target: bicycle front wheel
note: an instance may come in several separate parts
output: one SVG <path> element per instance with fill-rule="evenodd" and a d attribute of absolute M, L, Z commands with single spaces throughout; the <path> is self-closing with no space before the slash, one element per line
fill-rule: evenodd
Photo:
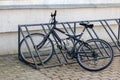
<path fill-rule="evenodd" d="M 110 45 L 110 44 L 103 40 L 99 39 L 91 39 L 87 41 L 81 45 L 80 46 L 78 49 L 77 60 L 80 66 L 87 70 L 92 71 L 99 71 L 104 69 L 110 65 L 113 59 L 113 51 L 111 46 Z"/>
<path fill-rule="evenodd" d="M 32 35 L 31 33 L 31 38 L 30 37 L 29 35 L 22 39 L 20 45 L 20 55 L 23 61 L 30 64 L 36 64 L 34 63 L 38 64 L 45 63 L 52 57 L 53 51 L 53 44 L 50 38 L 47 39 L 45 43 L 40 47 L 42 48 L 37 49 L 37 53 L 34 46 L 35 45 L 38 45 L 40 42 L 41 44 L 44 38 L 44 35 L 39 33 L 33 33 Z M 32 41 L 34 42 L 32 43 L 31 39 L 34 40 Z M 34 44 L 34 45 L 32 44 L 35 43 Z"/>

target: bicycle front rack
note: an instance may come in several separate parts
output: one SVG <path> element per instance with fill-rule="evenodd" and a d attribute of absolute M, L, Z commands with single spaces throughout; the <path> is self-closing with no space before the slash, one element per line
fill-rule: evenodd
<path fill-rule="evenodd" d="M 85 36 L 87 36 L 82 38 L 85 40 L 94 38 L 98 38 L 103 39 L 109 42 L 114 49 L 117 53 L 113 55 L 116 56 L 120 56 L 120 46 L 119 48 L 120 42 L 120 19 L 105 19 L 103 20 L 97 20 L 81 21 L 65 22 L 57 23 L 57 27 L 61 27 L 59 28 L 63 30 L 67 33 L 75 35 L 79 33 L 80 33 L 80 29 L 82 28 L 79 24 L 79 23 L 84 22 L 88 22 L 92 24 L 94 24 L 95 27 L 91 30 L 92 29 L 87 29 Z M 21 58 L 20 51 L 20 44 L 22 39 L 25 39 L 25 38 L 28 34 L 30 36 L 30 40 L 32 45 L 35 45 L 34 41 L 31 36 L 31 33 L 41 33 L 45 34 L 49 31 L 50 27 L 50 24 L 49 23 L 45 23 L 43 24 L 31 24 L 19 25 L 18 28 L 18 56 L 20 60 L 24 62 Z M 36 68 L 47 67 L 51 67 L 59 65 L 73 63 L 77 61 L 73 60 L 68 60 L 66 57 L 64 52 L 62 51 L 58 51 L 57 48 L 54 52 L 54 54 L 51 60 L 49 61 L 45 64 L 37 65 L 35 60 L 34 57 L 36 56 L 33 56 L 31 57 L 35 65 L 28 64 Z M 27 41 L 28 40 L 26 40 L 26 44 L 27 48 L 31 55 L 32 55 L 34 54 L 30 52 L 29 44 L 28 46 Z M 53 41 L 54 45 L 55 45 L 54 39 L 51 35 L 50 37 Z M 66 36 L 62 36 L 63 40 L 65 37 Z M 36 53 L 37 55 L 37 50 Z M 60 35 L 62 35 L 61 33 Z"/>

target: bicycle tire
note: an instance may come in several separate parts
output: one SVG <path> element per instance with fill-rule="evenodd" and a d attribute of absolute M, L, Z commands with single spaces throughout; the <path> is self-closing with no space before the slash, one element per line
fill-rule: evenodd
<path fill-rule="evenodd" d="M 77 56 L 77 60 L 80 66 L 85 69 L 89 71 L 99 71 L 104 69 L 108 67 L 111 63 L 113 59 L 113 50 L 109 43 L 101 39 L 91 39 L 89 40 L 88 40 L 84 43 L 87 43 L 87 45 L 83 43 L 84 44 L 80 45 L 77 52 L 78 52 Z M 89 50 L 90 52 L 87 51 Z M 94 53 L 95 55 L 92 54 Z"/>
<path fill-rule="evenodd" d="M 50 60 L 53 54 L 53 49 L 54 51 L 52 40 L 49 38 L 47 39 L 45 43 L 38 51 L 39 53 L 40 51 L 40 54 L 38 53 L 40 56 L 41 61 L 39 60 L 39 56 L 38 56 L 32 43 L 30 39 L 30 37 L 28 34 L 26 37 L 21 40 L 20 45 L 20 55 L 22 59 L 25 63 L 34 64 L 36 63 L 37 64 L 45 63 Z M 44 36 L 44 34 L 38 33 L 34 33 L 30 34 L 33 41 L 35 45 L 38 45 L 42 40 L 43 42 Z M 32 54 L 33 54 L 34 58 L 34 60 L 30 53 L 27 46 L 26 42 L 27 40 L 27 42 Z M 48 43 L 47 45 L 45 44 Z"/>
<path fill-rule="evenodd" d="M 66 54 L 66 58 L 69 60 L 73 59 L 74 55 L 71 53 L 73 49 L 74 45 L 75 42 L 73 40 L 69 39 L 67 39 L 67 41 L 69 44 L 70 45 L 65 44 L 67 45 L 65 46 L 67 50 Z"/>

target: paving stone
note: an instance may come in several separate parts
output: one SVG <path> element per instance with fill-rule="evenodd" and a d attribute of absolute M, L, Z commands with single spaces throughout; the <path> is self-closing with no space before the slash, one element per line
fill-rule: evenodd
<path fill-rule="evenodd" d="M 120 80 L 120 57 L 115 57 L 114 60 L 110 66 L 104 70 L 96 72 L 90 72 L 80 67 L 77 63 L 73 64 L 66 65 L 59 67 L 60 66 L 49 68 L 42 68 L 38 70 L 36 70 L 33 68 L 25 64 L 18 60 L 17 55 L 17 54 L 15 55 L 8 55 L 0 56 L 0 80 Z"/>

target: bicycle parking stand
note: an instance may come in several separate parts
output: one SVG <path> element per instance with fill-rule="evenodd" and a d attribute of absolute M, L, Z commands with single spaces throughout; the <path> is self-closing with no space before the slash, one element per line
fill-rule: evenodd
<path fill-rule="evenodd" d="M 39 59 L 42 64 L 41 65 L 41 66 L 38 66 L 35 60 L 35 58 L 33 54 L 31 52 L 28 44 L 25 38 L 26 36 L 25 35 L 23 30 L 21 29 L 24 27 L 19 26 L 18 29 L 18 52 L 20 53 L 20 47 L 21 38 L 22 36 L 24 40 L 25 39 L 25 42 L 28 50 L 32 58 L 34 63 L 35 63 L 35 65 L 29 64 L 31 66 L 37 69 L 41 67 L 42 66 L 43 67 L 51 67 L 59 65 L 63 65 L 62 64 L 58 56 L 58 53 L 57 55 L 55 51 L 54 51 L 57 59 L 59 62 L 59 64 L 53 65 L 45 66 L 45 64 L 41 62 L 40 56 L 37 50 L 36 49 L 35 47 L 35 51 L 36 53 L 39 57 Z M 28 26 L 24 26 L 25 29 L 27 34 L 30 36 L 30 39 L 34 47 L 34 44 L 35 46 L 33 39 L 32 41 L 31 35 L 27 27 Z M 22 59 L 20 54 L 19 54 L 18 53 L 18 58 L 22 61 L 24 62 L 24 60 Z M 44 28 L 43 27 L 43 29 L 44 29 Z M 44 32 L 45 32 L 45 31 L 44 30 Z M 25 63 L 26 63 L 26 62 L 25 61 Z"/>
<path fill-rule="evenodd" d="M 19 25 L 18 28 L 18 56 L 21 61 L 27 63 L 21 58 L 20 51 L 20 47 L 22 39 L 25 39 L 25 44 L 31 57 L 33 61 L 34 65 L 32 64 L 28 64 L 36 68 L 47 67 L 60 66 L 64 64 L 76 63 L 76 61 L 74 60 L 68 60 L 65 55 L 66 53 L 64 51 L 60 50 L 60 51 L 56 49 L 55 45 L 56 43 L 54 42 L 55 38 L 51 35 L 50 37 L 52 40 L 54 44 L 55 49 L 54 52 L 53 56 L 52 57 L 47 63 L 43 63 L 41 62 L 41 58 L 40 53 L 36 50 L 35 45 L 35 43 L 31 36 L 32 33 L 38 33 L 47 34 L 51 28 L 51 24 L 49 23 L 46 23 L 42 24 L 31 24 Z M 86 30 L 86 34 L 87 38 L 83 37 L 84 41 L 85 40 L 96 38 L 99 38 L 107 41 L 111 43 L 110 44 L 113 48 L 117 48 L 114 50 L 117 50 L 118 53 L 114 54 L 114 56 L 120 56 L 119 51 L 120 53 L 120 46 L 119 48 L 120 42 L 120 19 L 106 19 L 102 20 L 91 20 L 81 21 L 65 22 L 57 23 L 57 25 L 56 26 L 63 30 L 67 33 L 70 34 L 75 35 L 80 33 L 80 29 L 83 28 L 78 24 L 82 22 L 87 22 L 91 24 L 94 24 L 95 27 L 92 29 L 88 29 Z M 34 55 L 31 51 L 31 49 L 26 39 L 26 36 L 29 36 L 30 37 L 30 41 L 32 45 L 30 46 L 34 47 L 34 50 L 39 59 L 39 60 L 41 63 L 39 66 L 36 62 L 36 60 Z M 100 29 L 104 34 L 100 35 L 102 34 L 98 32 L 99 30 L 97 29 Z M 64 41 L 65 37 L 63 35 L 63 37 L 61 36 Z M 104 37 L 104 39 L 102 35 L 106 35 Z M 61 33 L 60 35 L 62 35 Z M 114 28 L 115 27 L 117 28 Z M 56 63 L 53 63 L 54 62 Z"/>
<path fill-rule="evenodd" d="M 108 37 L 109 39 L 110 37 L 111 42 L 110 40 L 111 44 L 111 46 L 114 47 L 116 47 L 119 53 L 120 49 L 119 44 L 118 45 L 120 38 L 120 19 L 108 19 L 106 20 L 102 20 L 88 21 L 89 22 L 93 22 L 94 25 L 95 22 L 99 22 L 101 26 L 105 31 Z M 89 30 L 88 31 L 91 37 L 92 38 L 100 38 L 98 34 L 97 35 L 97 31 L 96 33 L 94 29 L 92 29 L 92 31 L 95 36 L 93 37 L 93 36 Z M 115 34 L 116 30 L 115 32 L 113 28 L 112 29 L 109 23 L 111 23 L 115 25 L 117 26 L 117 35 Z M 120 54 L 114 54 L 114 56 L 120 56 Z M 113 23 L 113 22 L 114 22 L 115 23 Z"/>

